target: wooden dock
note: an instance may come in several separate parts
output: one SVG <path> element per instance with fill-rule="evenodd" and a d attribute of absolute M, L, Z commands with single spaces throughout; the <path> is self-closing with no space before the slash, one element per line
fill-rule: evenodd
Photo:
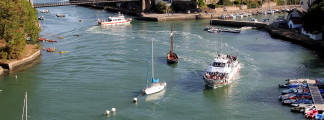
<path fill-rule="evenodd" d="M 321 95 L 317 85 L 316 84 L 315 80 L 307 80 L 307 83 L 312 97 L 313 103 L 315 106 L 316 110 L 323 111 L 324 111 L 324 103 Z"/>

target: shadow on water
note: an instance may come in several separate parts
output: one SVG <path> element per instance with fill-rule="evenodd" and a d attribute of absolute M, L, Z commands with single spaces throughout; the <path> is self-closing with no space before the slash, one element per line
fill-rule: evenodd
<path fill-rule="evenodd" d="M 298 49 L 295 47 L 287 47 L 286 45 L 282 44 L 248 44 L 250 45 L 246 45 L 242 47 L 244 49 L 257 52 L 275 52 L 290 51 L 294 51 Z"/>
<path fill-rule="evenodd" d="M 167 60 L 166 56 L 164 57 L 157 57 L 155 61 L 156 61 L 156 64 L 167 64 Z"/>
<path fill-rule="evenodd" d="M 291 68 L 293 67 L 289 68 L 285 67 L 286 68 L 278 68 L 263 70 L 260 71 L 262 75 L 266 75 L 264 76 L 271 78 L 275 77 L 280 78 L 299 78 L 306 77 L 308 73 L 307 74 L 307 70 L 302 66 L 298 66 L 297 68 Z"/>
<path fill-rule="evenodd" d="M 203 93 L 204 97 L 212 101 L 217 100 L 218 100 L 230 92 L 232 85 L 230 85 L 232 84 L 228 85 L 218 88 L 214 89 L 209 87 L 205 85 L 203 91 Z"/>
<path fill-rule="evenodd" d="M 35 67 L 35 65 L 39 65 L 41 62 L 41 57 L 39 56 L 36 58 L 34 58 L 36 59 L 28 63 L 22 64 L 21 66 L 17 67 L 16 67 L 13 69 L 9 71 L 8 70 L 8 74 L 11 74 L 24 71 L 25 70 L 29 69 L 33 67 Z"/>
<path fill-rule="evenodd" d="M 277 103 L 278 99 L 278 96 L 282 94 L 280 94 L 281 89 L 278 88 L 277 84 L 269 85 L 272 86 L 268 88 L 258 89 L 257 91 L 251 92 L 241 99 L 244 101 L 248 101 L 251 102 L 255 104 L 263 103 L 270 104 L 277 104 L 278 102 Z"/>
<path fill-rule="evenodd" d="M 323 62 L 324 56 L 322 55 L 316 55 L 318 54 L 314 55 L 317 56 L 313 59 L 307 59 L 303 60 L 302 64 L 305 66 L 305 71 L 307 71 L 309 76 L 306 77 L 313 77 L 311 78 L 318 77 L 324 77 L 324 60 Z M 313 76 L 314 74 L 317 75 L 321 75 L 319 76 Z"/>
<path fill-rule="evenodd" d="M 176 81 L 176 84 L 180 85 L 184 90 L 192 93 L 193 92 L 197 92 L 201 91 L 205 89 L 205 83 L 203 81 L 203 71 L 193 71 L 191 72 L 189 73 L 191 74 L 185 75 L 185 76 L 181 78 L 181 80 Z"/>
<path fill-rule="evenodd" d="M 168 64 L 168 63 L 166 64 L 172 68 L 175 68 L 176 67 L 178 63 Z"/>
<path fill-rule="evenodd" d="M 281 78 L 283 77 L 288 79 L 288 78 L 292 79 L 297 78 L 313 78 L 324 77 L 324 62 L 322 61 L 324 58 L 324 56 L 315 55 L 317 56 L 313 59 L 308 59 L 310 58 L 306 56 L 298 66 L 289 68 L 285 67 L 279 68 L 269 69 L 261 71 L 262 74 L 267 76 L 268 77 L 276 77 L 276 76 Z M 318 76 L 313 76 L 313 75 L 317 75 Z"/>

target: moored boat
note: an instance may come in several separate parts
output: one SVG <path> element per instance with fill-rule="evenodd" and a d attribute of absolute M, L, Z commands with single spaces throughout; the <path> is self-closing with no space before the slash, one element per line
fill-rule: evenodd
<path fill-rule="evenodd" d="M 240 68 L 240 67 L 237 55 L 236 57 L 230 55 L 218 54 L 216 58 L 213 61 L 207 68 L 207 69 L 203 78 L 205 83 L 208 87 L 215 88 L 221 87 L 230 83 L 234 80 L 234 76 L 236 75 Z"/>
<path fill-rule="evenodd" d="M 56 14 L 57 17 L 65 17 L 65 15 L 63 14 Z"/>
<path fill-rule="evenodd" d="M 50 47 L 45 50 L 48 52 L 55 52 L 57 50 L 54 48 Z"/>
<path fill-rule="evenodd" d="M 258 20 L 254 18 L 253 18 L 249 21 L 254 22 L 258 22 Z"/>
<path fill-rule="evenodd" d="M 148 76 L 147 79 L 147 83 L 146 87 L 143 90 L 144 93 L 148 95 L 151 94 L 159 92 L 163 90 L 166 86 L 167 85 L 166 82 L 159 82 L 159 79 L 154 79 L 154 67 L 153 52 L 153 39 L 152 41 L 152 59 L 151 57 L 152 61 L 152 82 L 149 86 L 148 83 Z"/>
<path fill-rule="evenodd" d="M 119 12 L 116 16 L 108 17 L 108 19 L 106 20 L 100 20 L 98 17 L 98 24 L 101 25 L 112 25 L 125 24 L 130 23 L 132 20 L 132 18 L 125 18 L 125 16 Z"/>
<path fill-rule="evenodd" d="M 39 11 L 42 13 L 50 13 L 50 10 L 46 10 L 44 9 Z"/>
<path fill-rule="evenodd" d="M 42 16 L 38 17 L 38 20 L 44 20 L 46 19 Z"/>

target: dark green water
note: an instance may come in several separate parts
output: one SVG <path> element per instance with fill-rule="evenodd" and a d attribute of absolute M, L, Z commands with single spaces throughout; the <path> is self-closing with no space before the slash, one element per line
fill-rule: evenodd
<path fill-rule="evenodd" d="M 170 48 L 170 27 L 173 22 L 151 22 L 134 20 L 130 25 L 120 26 L 112 26 L 104 28 L 97 26 L 96 18 L 106 18 L 114 14 L 105 11 L 72 6 L 44 8 L 52 10 L 50 14 L 42 14 L 46 20 L 41 22 L 42 29 L 41 36 L 58 40 L 58 43 L 41 43 L 46 47 L 54 47 L 60 50 L 70 52 L 61 55 L 59 54 L 43 52 L 39 62 L 35 63 L 31 68 L 5 76 L 0 79 L 0 89 L 4 90 L 0 94 L 0 120 L 14 120 L 21 119 L 24 95 L 25 91 L 28 90 L 28 113 L 29 119 L 38 120 L 103 120 L 110 119 L 123 120 L 134 119 L 138 120 L 195 119 L 304 119 L 302 114 L 291 113 L 289 107 L 281 105 L 277 98 L 280 93 L 277 84 L 288 78 L 313 78 L 324 77 L 324 63 L 321 58 L 311 51 L 300 46 L 276 39 L 271 38 L 267 32 L 256 30 L 243 31 L 239 34 L 224 33 L 220 34 L 213 34 L 202 30 L 208 25 L 209 20 L 175 21 L 174 48 L 179 57 L 179 64 L 170 66 L 166 64 L 166 56 Z M 226 54 L 238 54 L 242 67 L 240 74 L 236 81 L 229 86 L 214 90 L 205 88 L 202 77 L 207 66 L 213 59 L 216 52 L 220 50 L 219 44 L 222 44 L 222 52 Z M 168 83 L 166 90 L 154 95 L 140 97 L 137 104 L 132 104 L 132 99 L 137 96 L 145 85 L 147 66 L 151 53 L 151 40 L 155 41 L 154 51 L 155 61 L 155 77 Z M 117 108 L 117 113 L 106 116 L 102 113 L 113 107 Z M 66 18 L 56 18 L 55 13 L 65 14 Z M 64 39 L 59 41 L 58 37 L 63 35 Z M 78 22 L 79 18 L 83 18 L 83 22 Z M 73 36 L 80 33 L 81 37 Z M 18 79 L 13 78 L 17 75 Z"/>

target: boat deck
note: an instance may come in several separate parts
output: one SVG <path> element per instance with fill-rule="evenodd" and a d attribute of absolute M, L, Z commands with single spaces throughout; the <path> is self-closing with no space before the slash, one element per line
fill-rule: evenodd
<path fill-rule="evenodd" d="M 323 111 L 324 111 L 324 103 L 322 97 L 318 88 L 316 84 L 315 80 L 307 80 L 307 82 L 310 92 L 311 93 L 313 102 L 315 106 L 316 110 Z"/>

